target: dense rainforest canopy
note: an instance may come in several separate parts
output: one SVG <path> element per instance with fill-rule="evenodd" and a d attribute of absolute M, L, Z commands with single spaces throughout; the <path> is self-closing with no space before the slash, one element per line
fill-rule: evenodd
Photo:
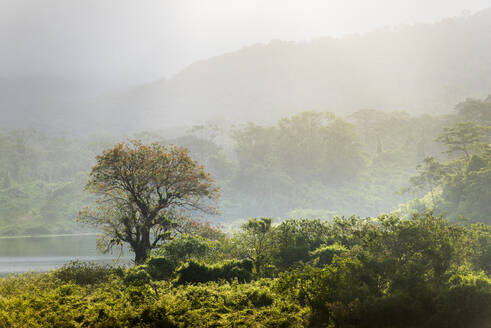
<path fill-rule="evenodd" d="M 252 123 L 236 126 L 219 120 L 185 130 L 144 132 L 131 136 L 145 143 L 175 144 L 189 149 L 191 158 L 203 164 L 215 179 L 222 192 L 220 204 L 221 214 L 213 220 L 229 225 L 241 218 L 260 216 L 285 217 L 331 217 L 336 214 L 370 216 L 396 211 L 407 217 L 413 212 L 433 208 L 436 213 L 446 214 L 452 221 L 464 216 L 475 222 L 490 220 L 489 198 L 490 160 L 489 156 L 491 97 L 483 100 L 467 99 L 456 106 L 455 114 L 434 116 L 426 115 L 414 116 L 401 112 L 386 113 L 374 110 L 361 110 L 343 118 L 324 112 L 306 112 L 280 120 L 276 125 L 260 125 Z M 6 130 L 0 133 L 0 228 L 1 235 L 39 234 L 71 232 L 83 229 L 74 219 L 79 209 L 92 203 L 93 197 L 83 191 L 90 169 L 95 163 L 95 156 L 118 141 L 113 138 L 98 136 L 75 139 L 55 131 L 49 134 L 28 130 Z"/>

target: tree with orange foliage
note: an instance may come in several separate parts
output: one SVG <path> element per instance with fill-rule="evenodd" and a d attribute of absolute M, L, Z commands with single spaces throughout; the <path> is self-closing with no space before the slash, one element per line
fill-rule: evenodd
<path fill-rule="evenodd" d="M 186 149 L 174 146 L 166 146 L 156 143 L 145 145 L 138 141 L 132 141 L 128 143 L 121 143 L 97 156 L 97 162 L 91 171 L 86 189 L 98 196 L 95 206 L 79 212 L 78 221 L 100 228 L 103 232 L 98 241 L 98 247 L 107 253 L 113 246 L 127 243 L 135 253 L 135 264 L 141 264 L 149 257 L 150 251 L 172 236 L 177 225 L 177 219 L 184 217 L 196 211 L 214 215 L 217 211 L 216 202 L 219 196 L 219 191 L 212 178 L 201 165 L 191 159 Z"/>

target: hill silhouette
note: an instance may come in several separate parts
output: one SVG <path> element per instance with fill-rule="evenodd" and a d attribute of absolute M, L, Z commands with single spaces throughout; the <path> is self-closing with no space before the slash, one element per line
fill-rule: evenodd
<path fill-rule="evenodd" d="M 491 92 L 491 8 L 472 15 L 450 18 L 437 23 L 409 25 L 383 29 L 361 35 L 353 35 L 342 38 L 322 38 L 304 42 L 272 41 L 267 44 L 258 44 L 192 64 L 170 79 L 158 81 L 119 93 L 100 97 L 74 105 L 62 106 L 57 122 L 79 131 L 101 130 L 129 131 L 199 123 L 211 118 L 221 117 L 240 121 L 273 122 L 283 116 L 310 109 L 331 111 L 341 115 L 367 108 L 388 111 L 400 110 L 415 113 L 444 113 L 452 111 L 454 105 L 467 97 L 483 98 Z"/>

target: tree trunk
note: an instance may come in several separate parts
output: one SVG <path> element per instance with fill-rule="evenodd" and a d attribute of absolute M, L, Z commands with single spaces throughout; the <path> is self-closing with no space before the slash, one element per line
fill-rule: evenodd
<path fill-rule="evenodd" d="M 134 261 L 136 265 L 139 265 L 144 263 L 148 257 L 147 252 L 143 247 L 139 246 L 134 249 L 135 256 L 135 260 Z"/>
<path fill-rule="evenodd" d="M 138 265 L 142 264 L 146 261 L 149 256 L 150 252 L 150 233 L 148 229 L 142 229 L 142 236 L 140 241 L 134 248 L 133 246 L 133 250 L 135 254 L 135 264 Z"/>

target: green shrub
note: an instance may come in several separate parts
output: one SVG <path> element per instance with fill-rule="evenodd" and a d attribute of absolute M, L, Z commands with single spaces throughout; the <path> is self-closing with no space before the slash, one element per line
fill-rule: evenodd
<path fill-rule="evenodd" d="M 175 269 L 176 269 L 176 263 L 166 258 L 160 257 L 151 257 L 146 263 L 146 270 L 153 280 L 165 280 L 171 278 Z"/>
<path fill-rule="evenodd" d="M 211 240 L 198 235 L 185 234 L 172 239 L 160 247 L 155 253 L 159 254 L 173 262 L 178 263 L 184 262 L 192 259 L 204 261 L 205 260 L 212 260 L 216 259 L 218 254 L 220 251 L 220 242 Z"/>
<path fill-rule="evenodd" d="M 252 262 L 249 260 L 232 260 L 213 265 L 209 265 L 193 260 L 191 260 L 180 266 L 176 271 L 176 284 L 197 283 L 203 283 L 211 281 L 217 281 L 222 280 L 231 281 L 236 279 L 240 282 L 247 282 L 251 280 L 252 270 Z"/>
<path fill-rule="evenodd" d="M 119 268 L 114 268 L 108 265 L 102 265 L 92 262 L 86 262 L 78 260 L 74 261 L 71 261 L 65 264 L 59 269 L 55 271 L 54 275 L 59 279 L 65 282 L 73 282 L 79 285 L 84 285 L 95 284 L 107 281 L 111 274 L 116 274 L 122 270 Z"/>
<path fill-rule="evenodd" d="M 188 327 L 304 327 L 308 324 L 309 310 L 279 298 L 269 290 L 269 281 L 258 281 L 246 284 L 209 282 L 205 284 L 173 286 L 167 282 L 155 282 L 151 285 L 126 285 L 122 279 L 113 275 L 108 281 L 89 288 L 72 283 L 60 284 L 60 279 L 55 279 L 53 274 L 24 274 L 0 279 L 0 327 L 18 328 L 29 327 L 35 328 L 48 327 L 161 327 L 165 328 Z"/>
<path fill-rule="evenodd" d="M 306 264 L 289 267 L 275 278 L 251 281 L 253 266 L 250 260 L 230 260 L 212 264 L 190 260 L 172 272 L 176 262 L 168 258 L 151 257 L 145 264 L 127 269 L 115 268 L 82 262 L 72 262 L 55 271 L 45 274 L 23 274 L 0 278 L 0 327 L 220 327 L 305 327 L 398 328 L 429 327 L 475 328 L 488 327 L 491 320 L 491 280 L 486 270 L 488 254 L 489 230 L 485 227 L 449 225 L 441 218 L 423 216 L 404 221 L 389 215 L 374 219 L 339 221 L 331 231 L 330 246 L 314 246 Z"/>
<path fill-rule="evenodd" d="M 286 301 L 271 293 L 268 281 L 256 281 L 246 284 L 209 282 L 205 284 L 193 285 L 184 285 L 172 288 L 171 305 L 168 309 L 170 315 L 175 315 L 175 322 L 179 323 L 181 327 L 272 327 L 308 327 L 309 310 Z"/>
<path fill-rule="evenodd" d="M 142 285 L 146 284 L 150 282 L 151 278 L 150 274 L 147 272 L 147 268 L 146 265 L 139 265 L 141 266 L 137 266 L 127 269 L 123 279 L 124 283 L 128 285 Z"/>
<path fill-rule="evenodd" d="M 202 283 L 215 280 L 214 279 L 212 271 L 213 270 L 211 266 L 204 264 L 194 260 L 191 260 L 184 264 L 179 267 L 176 271 L 177 276 L 176 281 L 177 284 L 194 283 Z"/>
<path fill-rule="evenodd" d="M 450 277 L 446 291 L 441 296 L 438 307 L 438 314 L 430 321 L 433 327 L 477 327 L 484 327 L 491 322 L 491 279 L 487 277 L 484 273 L 477 274 L 473 273 L 456 273 Z"/>
<path fill-rule="evenodd" d="M 335 255 L 339 255 L 347 251 L 347 250 L 344 246 L 337 244 L 331 244 L 333 245 L 323 246 L 318 248 L 314 251 L 310 253 L 311 258 L 314 260 L 314 264 L 318 265 L 319 266 L 323 266 L 329 264 L 331 264 L 333 259 Z"/>
<path fill-rule="evenodd" d="M 248 293 L 248 298 L 255 307 L 261 307 L 273 305 L 274 299 L 270 292 L 266 290 L 257 290 L 257 289 L 252 292 Z"/>

